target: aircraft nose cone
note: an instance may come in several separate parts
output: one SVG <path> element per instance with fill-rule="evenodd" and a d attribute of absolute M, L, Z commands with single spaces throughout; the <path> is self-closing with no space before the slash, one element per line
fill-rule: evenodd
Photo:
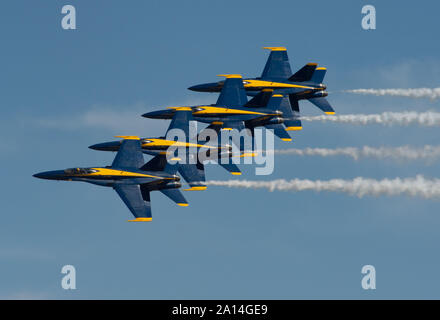
<path fill-rule="evenodd" d="M 49 172 L 39 172 L 41 173 L 34 174 L 33 177 L 41 179 L 51 179 L 51 178 L 53 175 Z"/>
<path fill-rule="evenodd" d="M 98 143 L 100 144 L 96 144 L 89 146 L 90 149 L 97 150 L 101 150 L 102 148 L 102 143 Z"/>
<path fill-rule="evenodd" d="M 100 143 L 89 146 L 90 149 L 101 151 L 117 151 L 120 145 L 120 143 L 119 141 L 116 141 L 112 142 Z"/>
<path fill-rule="evenodd" d="M 41 172 L 33 175 L 33 177 L 41 179 L 56 180 L 63 180 L 64 172 L 63 170 L 58 170 L 54 171 L 51 171 Z"/>
<path fill-rule="evenodd" d="M 196 85 L 189 87 L 188 90 L 195 91 L 199 91 L 203 88 L 202 87 L 201 85 Z"/>
<path fill-rule="evenodd" d="M 206 84 L 201 84 L 192 86 L 188 88 L 189 90 L 199 92 L 214 92 L 219 91 L 219 84 L 217 83 L 204 83 Z"/>
<path fill-rule="evenodd" d="M 146 113 L 141 116 L 143 117 L 153 119 L 159 119 L 168 118 L 172 117 L 173 113 L 173 110 L 158 110 L 160 111 L 155 111 Z"/>

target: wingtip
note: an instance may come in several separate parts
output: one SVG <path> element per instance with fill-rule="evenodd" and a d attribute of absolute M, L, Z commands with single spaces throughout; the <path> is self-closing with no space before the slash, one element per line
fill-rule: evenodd
<path fill-rule="evenodd" d="M 183 190 L 185 191 L 202 191 L 207 189 L 207 186 L 196 186 L 186 189 Z"/>
<path fill-rule="evenodd" d="M 287 131 L 299 131 L 303 129 L 302 126 L 289 126 L 291 127 L 287 127 L 286 130 Z"/>
<path fill-rule="evenodd" d="M 126 220 L 129 222 L 147 222 L 152 221 L 152 218 L 142 217 L 138 217 L 132 220 Z"/>
<path fill-rule="evenodd" d="M 186 207 L 190 205 L 187 203 L 178 203 L 176 204 L 182 207 Z"/>

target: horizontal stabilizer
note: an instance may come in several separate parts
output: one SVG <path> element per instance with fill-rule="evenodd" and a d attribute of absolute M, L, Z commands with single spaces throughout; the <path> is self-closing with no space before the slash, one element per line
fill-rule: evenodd
<path fill-rule="evenodd" d="M 283 125 L 281 124 L 271 124 L 264 126 L 268 129 L 269 129 L 273 130 L 274 134 L 282 140 L 285 141 L 290 141 L 292 140 L 288 132 L 285 130 Z"/>
<path fill-rule="evenodd" d="M 173 201 L 180 206 L 188 206 L 188 203 L 179 189 L 160 189 L 162 190 L 158 190 L 161 192 Z"/>
<path fill-rule="evenodd" d="M 297 131 L 302 130 L 302 124 L 300 119 L 285 119 L 284 122 L 285 128 L 286 126 L 286 131 Z"/>
<path fill-rule="evenodd" d="M 314 73 L 317 66 L 317 64 L 315 63 L 309 63 L 306 65 L 289 78 L 288 80 L 292 82 L 301 82 L 310 81 Z"/>
<path fill-rule="evenodd" d="M 317 97 L 319 98 L 315 98 L 307 99 L 316 106 L 327 114 L 334 114 L 335 112 L 334 110 L 326 99 L 327 98 L 321 97 Z"/>
<path fill-rule="evenodd" d="M 221 166 L 233 175 L 241 175 L 241 172 L 237 165 L 233 163 L 229 163 L 223 164 L 219 162 L 220 167 Z"/>

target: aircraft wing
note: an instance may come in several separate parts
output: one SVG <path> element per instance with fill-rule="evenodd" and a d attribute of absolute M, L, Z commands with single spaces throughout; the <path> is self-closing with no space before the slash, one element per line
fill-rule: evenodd
<path fill-rule="evenodd" d="M 270 79 L 286 79 L 290 77 L 292 73 L 286 49 L 283 47 L 266 47 L 263 49 L 270 49 L 271 52 L 267 61 L 261 77 L 263 79 L 269 78 Z"/>
<path fill-rule="evenodd" d="M 131 221 L 151 221 L 152 217 L 151 208 L 150 197 L 149 192 L 141 193 L 141 189 L 139 185 L 116 185 L 114 188 L 123 201 L 135 217 L 135 220 L 128 220 Z"/>
<path fill-rule="evenodd" d="M 140 137 L 130 136 L 117 136 L 125 139 L 122 142 L 118 152 L 111 166 L 119 168 L 139 168 L 144 164 L 144 160 L 140 141 Z"/>

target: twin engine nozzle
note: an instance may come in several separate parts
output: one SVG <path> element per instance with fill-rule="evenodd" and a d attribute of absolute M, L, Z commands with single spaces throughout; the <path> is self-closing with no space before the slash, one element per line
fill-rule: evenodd
<path fill-rule="evenodd" d="M 328 92 L 323 90 L 322 91 L 314 92 L 312 95 L 313 99 L 315 97 L 326 97 L 328 96 Z"/>

